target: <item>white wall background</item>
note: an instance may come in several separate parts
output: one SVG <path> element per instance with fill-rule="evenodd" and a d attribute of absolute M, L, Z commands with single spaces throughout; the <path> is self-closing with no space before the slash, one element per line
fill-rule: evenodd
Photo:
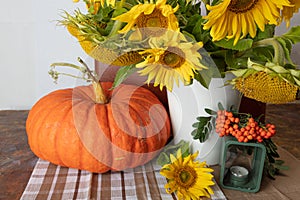
<path fill-rule="evenodd" d="M 9 1 L 1 0 L 0 15 L 0 67 L 1 71 L 0 76 L 0 109 L 30 109 L 33 104 L 42 96 L 56 89 L 74 86 L 74 79 L 66 77 L 62 77 L 55 85 L 48 74 L 50 64 L 54 62 L 63 61 L 77 63 L 77 57 L 86 58 L 86 54 L 82 51 L 77 42 L 63 27 L 57 26 L 57 22 L 63 9 L 71 12 L 78 7 L 83 10 L 85 9 L 84 4 L 75 4 L 70 0 L 46 0 L 40 1 L 36 0 L 18 1 Z"/>
<path fill-rule="evenodd" d="M 71 12 L 78 7 L 82 10 L 86 9 L 83 4 L 73 4 L 71 0 L 46 0 L 40 1 L 36 0 L 14 1 L 1 0 L 0 15 L 0 110 L 11 109 L 30 109 L 35 102 L 44 95 L 56 89 L 61 88 L 72 87 L 78 83 L 71 78 L 64 77 L 59 80 L 56 86 L 48 75 L 49 67 L 51 63 L 61 61 L 77 63 L 77 56 L 86 59 L 86 54 L 82 51 L 77 42 L 73 37 L 68 34 L 64 27 L 57 26 L 55 20 L 59 19 L 63 9 Z M 293 50 L 293 57 L 294 61 L 300 64 L 300 44 Z M 300 25 L 300 13 L 293 19 L 292 24 Z M 285 32 L 285 24 L 279 28 L 278 32 Z"/>

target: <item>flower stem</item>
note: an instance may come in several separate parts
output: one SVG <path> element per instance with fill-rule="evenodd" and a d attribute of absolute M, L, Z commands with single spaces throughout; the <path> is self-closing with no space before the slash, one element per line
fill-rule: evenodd
<path fill-rule="evenodd" d="M 120 29 L 122 25 L 122 22 L 121 22 L 117 20 L 114 22 L 114 24 L 110 32 L 108 37 L 110 37 L 116 34 L 117 34 L 117 33 Z M 118 10 L 122 8 L 123 8 L 123 7 L 126 2 L 126 0 L 121 0 L 118 5 L 117 4 L 116 10 Z"/>
<path fill-rule="evenodd" d="M 120 29 L 122 25 L 122 22 L 121 22 L 117 20 L 118 21 L 115 21 L 113 26 L 108 36 L 108 38 L 115 35 L 116 33 L 117 35 L 117 33 Z"/>

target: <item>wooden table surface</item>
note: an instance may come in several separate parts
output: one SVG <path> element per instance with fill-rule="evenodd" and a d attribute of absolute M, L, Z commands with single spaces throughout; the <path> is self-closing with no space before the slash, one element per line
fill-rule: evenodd
<path fill-rule="evenodd" d="M 26 119 L 29 111 L 0 111 L 0 189 L 0 199 L 8 200 L 13 199 L 19 199 L 25 188 L 37 159 L 30 150 L 27 141 L 25 126 Z M 300 120 L 300 103 L 291 104 L 273 105 L 267 105 L 266 117 L 266 121 L 277 125 L 277 133 L 273 140 L 279 145 L 291 153 L 300 160 L 300 137 L 296 135 L 300 133 L 299 119 Z"/>

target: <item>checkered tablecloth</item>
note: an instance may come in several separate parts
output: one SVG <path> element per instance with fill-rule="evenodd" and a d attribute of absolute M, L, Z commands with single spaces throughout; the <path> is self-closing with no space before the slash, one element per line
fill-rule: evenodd
<path fill-rule="evenodd" d="M 176 199 L 175 195 L 166 194 L 164 187 L 166 183 L 166 179 L 159 174 L 159 168 L 153 164 L 149 163 L 143 166 L 120 172 L 110 172 L 103 174 L 92 173 L 87 171 L 80 170 L 57 166 L 46 161 L 38 160 L 25 190 L 21 198 L 23 200 L 28 200 L 39 199 L 43 200 L 50 199 L 82 199 L 86 200 L 91 199 L 99 199 L 104 200 L 108 199 L 145 200 L 156 200 L 160 199 L 165 200 L 172 199 Z M 215 193 L 211 199 L 220 200 L 226 199 L 223 193 L 217 184 L 213 188 Z"/>

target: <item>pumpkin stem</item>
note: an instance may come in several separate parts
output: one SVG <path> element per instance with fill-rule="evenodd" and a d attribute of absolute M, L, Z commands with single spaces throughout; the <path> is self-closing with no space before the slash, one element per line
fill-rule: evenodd
<path fill-rule="evenodd" d="M 94 89 L 95 97 L 95 103 L 103 104 L 107 103 L 107 99 L 103 89 L 100 83 L 101 82 L 94 82 L 93 80 L 92 84 Z"/>
<path fill-rule="evenodd" d="M 86 68 L 88 75 L 92 80 L 93 90 L 94 88 L 95 99 L 95 103 L 103 104 L 107 103 L 107 99 L 103 89 L 99 81 L 93 74 L 87 65 L 82 59 L 78 57 L 78 61 Z"/>

